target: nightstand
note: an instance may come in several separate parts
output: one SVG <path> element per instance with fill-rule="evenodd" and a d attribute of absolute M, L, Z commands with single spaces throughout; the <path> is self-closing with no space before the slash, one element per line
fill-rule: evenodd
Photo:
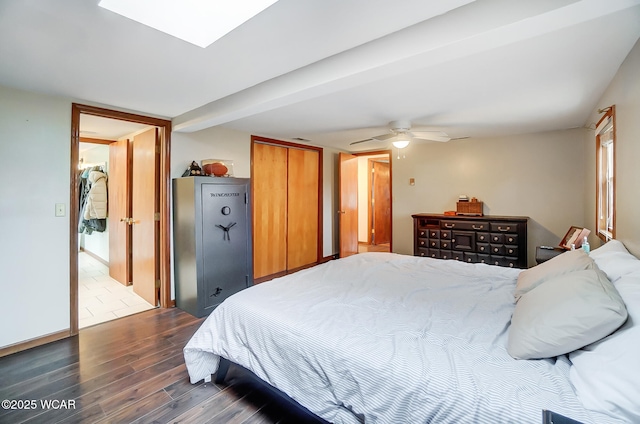
<path fill-rule="evenodd" d="M 535 258 L 537 264 L 540 264 L 559 255 L 567 250 L 559 247 L 555 247 L 551 249 L 542 248 L 541 246 L 536 246 L 536 254 Z"/>

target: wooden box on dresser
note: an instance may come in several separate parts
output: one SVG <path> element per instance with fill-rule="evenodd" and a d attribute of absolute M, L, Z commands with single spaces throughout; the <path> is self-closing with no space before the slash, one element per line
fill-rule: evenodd
<path fill-rule="evenodd" d="M 455 216 L 421 213 L 412 215 L 414 222 L 414 255 L 443 259 L 459 260 L 471 263 L 483 263 L 507 267 L 527 268 L 527 227 L 528 217 L 512 216 Z"/>

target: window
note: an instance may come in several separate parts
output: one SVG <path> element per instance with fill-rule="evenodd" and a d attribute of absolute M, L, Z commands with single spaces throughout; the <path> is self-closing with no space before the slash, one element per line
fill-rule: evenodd
<path fill-rule="evenodd" d="M 598 123 L 596 130 L 596 145 L 597 179 L 596 195 L 597 203 L 597 215 L 596 219 L 597 233 L 600 238 L 606 241 L 615 237 L 615 153 L 614 149 L 615 141 L 615 105 L 604 110 L 605 114 Z"/>

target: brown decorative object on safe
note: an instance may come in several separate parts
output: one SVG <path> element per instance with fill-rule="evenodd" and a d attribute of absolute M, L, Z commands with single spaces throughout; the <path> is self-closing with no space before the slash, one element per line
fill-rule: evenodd
<path fill-rule="evenodd" d="M 228 170 L 228 169 L 223 163 L 217 162 L 213 163 L 205 164 L 203 168 L 205 175 L 213 175 L 217 177 L 221 177 L 226 175 Z"/>

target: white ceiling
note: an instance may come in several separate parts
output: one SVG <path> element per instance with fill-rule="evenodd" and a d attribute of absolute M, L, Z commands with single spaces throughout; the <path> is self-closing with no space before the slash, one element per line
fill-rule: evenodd
<path fill-rule="evenodd" d="M 174 130 L 188 132 L 219 125 L 277 139 L 305 138 L 315 144 L 351 150 L 349 142 L 384 133 L 388 121 L 406 119 L 422 129 L 443 130 L 453 137 L 484 137 L 581 127 L 640 34 L 640 0 L 285 0 L 280 1 L 204 50 L 96 6 L 99 0 L 0 0 L 0 84 L 102 104 L 174 120 Z M 356 149 L 380 148 L 377 143 L 362 143 Z"/>

